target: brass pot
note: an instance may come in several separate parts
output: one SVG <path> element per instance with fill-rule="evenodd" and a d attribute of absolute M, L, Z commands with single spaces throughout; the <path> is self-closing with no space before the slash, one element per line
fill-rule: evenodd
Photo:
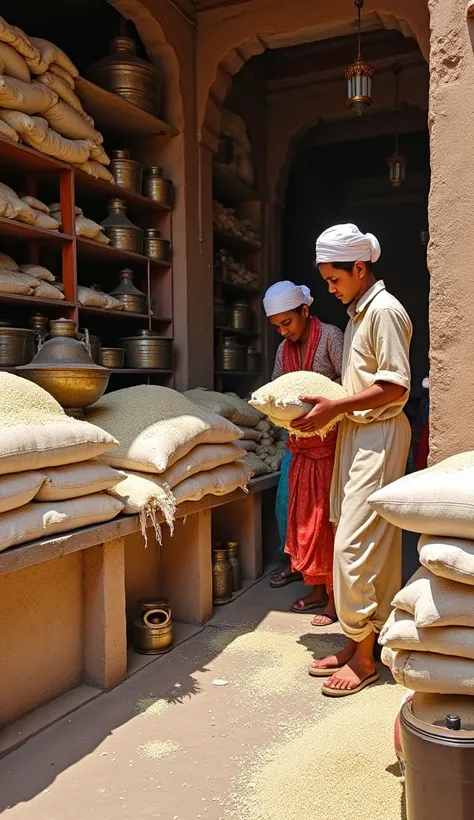
<path fill-rule="evenodd" d="M 142 183 L 142 166 L 137 162 L 130 158 L 130 151 L 123 149 L 111 150 L 111 162 L 109 168 L 118 186 L 141 195 Z"/>
<path fill-rule="evenodd" d="M 136 619 L 133 624 L 133 643 L 135 651 L 141 654 L 160 654 L 167 651 L 172 647 L 173 639 L 173 632 L 171 620 L 171 610 L 168 606 L 164 605 L 163 606 L 149 609 L 142 609 L 141 614 Z"/>
<path fill-rule="evenodd" d="M 49 320 L 48 317 L 40 313 L 35 313 L 30 318 L 30 325 L 33 330 L 35 334 L 35 342 L 37 346 L 38 342 L 42 343 L 45 337 L 48 333 Z"/>
<path fill-rule="evenodd" d="M 29 379 L 47 391 L 67 410 L 87 407 L 101 398 L 106 389 L 110 374 L 108 370 L 95 364 L 92 360 L 86 343 L 76 335 L 74 320 L 60 319 L 50 322 L 51 338 L 42 344 L 32 362 L 19 368 L 21 375 Z"/>
<path fill-rule="evenodd" d="M 120 282 L 118 286 L 110 295 L 121 301 L 124 305 L 124 311 L 143 314 L 147 312 L 147 296 L 137 289 L 133 282 L 133 271 L 127 268 L 120 271 Z"/>
<path fill-rule="evenodd" d="M 108 206 L 109 216 L 104 219 L 101 224 L 104 228 L 104 233 L 110 240 L 112 247 L 122 250 L 141 254 L 143 250 L 143 231 L 132 223 L 128 218 L 126 214 L 126 209 L 127 205 L 125 201 L 119 198 L 110 199 Z"/>
<path fill-rule="evenodd" d="M 125 350 L 122 348 L 107 348 L 103 347 L 101 351 L 101 363 L 103 367 L 110 368 L 120 369 L 124 367 L 124 362 Z"/>
<path fill-rule="evenodd" d="M 253 329 L 253 315 L 249 304 L 245 301 L 237 301 L 232 304 L 231 319 L 231 327 L 235 330 L 240 330 L 249 331 Z"/>
<path fill-rule="evenodd" d="M 167 179 L 163 176 L 163 168 L 156 166 L 152 166 L 143 170 L 143 195 L 160 204 L 167 207 L 171 207 L 172 203 L 172 191 L 173 189 L 171 180 Z"/>
<path fill-rule="evenodd" d="M 130 36 L 120 35 L 112 39 L 110 43 L 110 54 L 93 64 L 87 71 L 87 77 L 96 84 L 126 99 L 134 105 L 158 117 L 160 111 L 163 77 L 157 68 L 152 64 L 136 56 L 136 46 L 134 41 Z"/>
<path fill-rule="evenodd" d="M 171 257 L 171 246 L 169 241 L 161 237 L 160 231 L 156 229 L 146 229 L 143 244 L 143 254 L 158 261 L 169 262 Z"/>
<path fill-rule="evenodd" d="M 218 604 L 228 601 L 232 595 L 231 567 L 229 562 L 227 549 L 213 549 L 212 575 L 213 581 L 213 603 Z"/>
<path fill-rule="evenodd" d="M 217 354 L 218 370 L 225 371 L 231 372 L 236 371 L 245 371 L 247 367 L 247 352 L 246 347 L 238 343 L 235 337 L 225 337 L 223 344 L 217 350 Z"/>
<path fill-rule="evenodd" d="M 127 337 L 119 339 L 120 344 L 125 348 L 125 355 L 126 367 L 134 369 L 143 369 L 172 370 L 173 366 L 173 344 L 172 339 L 160 336 L 156 333 L 152 331 L 143 329 L 137 336 Z"/>
<path fill-rule="evenodd" d="M 238 554 L 240 546 L 238 542 L 230 542 L 227 544 L 228 558 L 231 568 L 232 592 L 240 590 L 242 584 L 241 581 L 241 569 Z"/>
<path fill-rule="evenodd" d="M 34 346 L 35 330 L 11 327 L 8 323 L 0 322 L 0 366 L 5 367 L 14 367 L 24 365 L 31 361 L 35 352 Z"/>

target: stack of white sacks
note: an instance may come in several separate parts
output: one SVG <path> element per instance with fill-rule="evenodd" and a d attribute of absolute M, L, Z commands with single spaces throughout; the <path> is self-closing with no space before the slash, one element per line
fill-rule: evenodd
<path fill-rule="evenodd" d="M 391 670 L 396 681 L 417 693 L 460 695 L 474 695 L 474 451 L 449 458 L 435 466 L 407 476 L 376 492 L 370 499 L 371 506 L 382 516 L 397 526 L 422 535 L 418 545 L 421 567 L 393 600 L 394 610 L 380 636 L 380 642 L 383 646 L 382 659 Z"/>
<path fill-rule="evenodd" d="M 94 425 L 68 417 L 58 403 L 45 391 L 27 380 L 8 373 L 0 373 L 0 551 L 26 542 L 113 519 L 124 509 L 121 501 L 104 493 L 124 477 L 120 472 L 94 460 L 118 444 L 113 437 Z"/>
<path fill-rule="evenodd" d="M 126 473 L 126 479 L 107 491 L 124 504 L 124 514 L 140 514 L 143 534 L 146 538 L 147 518 L 151 520 L 160 539 L 159 521 L 164 519 L 172 531 L 177 505 L 190 501 L 198 501 L 207 495 L 225 495 L 239 488 L 245 489 L 253 473 L 242 460 L 243 450 L 236 444 L 242 436 L 240 429 L 220 415 L 206 411 L 183 395 L 168 388 L 149 385 L 140 385 L 107 394 L 87 411 L 87 418 L 120 441 L 119 447 L 101 456 L 101 461 Z"/>

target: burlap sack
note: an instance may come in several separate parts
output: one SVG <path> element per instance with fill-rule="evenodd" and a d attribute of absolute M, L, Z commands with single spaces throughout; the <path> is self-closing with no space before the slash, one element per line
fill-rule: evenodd
<path fill-rule="evenodd" d="M 238 446 L 248 453 L 252 452 L 255 453 L 257 452 L 257 442 L 253 440 L 248 440 L 242 439 L 238 442 Z"/>
<path fill-rule="evenodd" d="M 103 493 L 99 493 L 81 498 L 64 501 L 40 503 L 33 502 L 21 508 L 0 515 L 0 551 L 10 547 L 34 540 L 112 520 L 122 511 L 124 505 L 118 500 Z"/>
<path fill-rule="evenodd" d="M 43 482 L 34 499 L 41 502 L 65 500 L 72 498 L 77 498 L 108 490 L 125 478 L 125 474 L 97 461 L 86 461 L 81 463 L 46 469 L 42 469 Z"/>
<path fill-rule="evenodd" d="M 22 264 L 19 269 L 24 273 L 37 279 L 42 280 L 46 282 L 53 283 L 55 280 L 55 276 L 46 268 L 42 266 L 34 264 Z"/>
<path fill-rule="evenodd" d="M 61 223 L 61 203 L 52 203 L 49 207 L 50 213 Z M 74 208 L 74 212 L 75 216 L 80 216 L 84 213 L 82 209 L 76 205 Z"/>
<path fill-rule="evenodd" d="M 93 239 L 104 230 L 102 226 L 95 222 L 81 215 L 75 218 L 75 232 L 77 236 L 83 236 L 87 238 Z"/>
<path fill-rule="evenodd" d="M 44 110 L 44 116 L 53 130 L 65 137 L 76 140 L 91 140 L 97 143 L 103 143 L 103 136 L 94 128 L 90 125 L 88 121 L 63 101 L 59 101 L 55 93 L 56 101 Z M 53 92 L 38 83 L 37 85 L 52 94 Z M 1 95 L 0 96 L 0 105 L 2 104 Z"/>
<path fill-rule="evenodd" d="M 260 442 L 262 438 L 262 433 L 255 428 L 247 427 L 240 424 L 237 424 L 243 435 L 243 440 L 251 441 Z"/>
<path fill-rule="evenodd" d="M 416 692 L 455 695 L 474 695 L 474 661 L 468 659 L 437 654 L 429 652 L 411 652 L 402 650 L 398 651 L 389 659 L 383 648 L 383 661 L 391 668 L 392 674 L 397 683 Z"/>
<path fill-rule="evenodd" d="M 65 81 L 69 86 L 73 91 L 75 87 L 75 81 L 74 77 L 65 70 L 55 63 L 53 61 L 49 66 L 48 70 Z"/>
<path fill-rule="evenodd" d="M 218 392 L 201 388 L 197 388 L 183 392 L 188 399 L 208 412 L 220 415 L 233 423 L 236 415 L 234 406 L 228 401 L 224 395 Z"/>
<path fill-rule="evenodd" d="M 2 252 L 0 252 L 0 270 L 20 271 L 20 269 L 18 265 L 13 258 Z"/>
<path fill-rule="evenodd" d="M 35 209 L 33 209 L 35 214 L 35 219 L 33 224 L 36 226 L 46 230 L 59 231 L 59 222 L 55 218 L 50 215 L 46 214 Z"/>
<path fill-rule="evenodd" d="M 35 220 L 35 214 L 32 208 L 19 198 L 15 191 L 5 184 L 0 182 L 0 196 L 3 201 L 7 201 L 10 205 L 2 215 L 30 224 L 33 224 Z"/>
<path fill-rule="evenodd" d="M 231 443 L 227 444 L 205 444 L 199 445 L 161 474 L 160 478 L 172 488 L 186 479 L 198 473 L 209 471 L 225 464 L 229 464 L 241 459 L 243 454 L 235 444 Z"/>
<path fill-rule="evenodd" d="M 90 160 L 98 163 L 102 165 L 110 165 L 110 159 L 103 147 L 103 146 L 98 144 L 91 140 L 89 142 L 88 140 L 90 152 Z"/>
<path fill-rule="evenodd" d="M 52 156 L 69 163 L 85 161 L 89 155 L 89 148 L 87 142 L 80 140 L 70 140 L 50 129 L 47 120 L 42 117 L 30 116 L 18 111 L 0 111 L 0 117 L 13 127 L 22 137 L 24 142 L 42 153 Z"/>
<path fill-rule="evenodd" d="M 68 83 L 60 77 L 49 71 L 47 71 L 39 76 L 37 81 L 49 88 L 58 95 L 59 99 L 61 100 L 82 116 L 84 116 L 84 109 L 79 99 Z"/>
<path fill-rule="evenodd" d="M 46 64 L 46 69 L 53 63 L 59 66 L 71 76 L 75 78 L 79 76 L 79 72 L 77 68 L 73 63 L 65 52 L 57 46 L 49 41 L 41 38 L 31 37 L 30 41 L 40 54 L 42 64 Z M 44 72 L 40 70 L 35 73 L 42 73 Z M 31 69 L 35 74 L 34 69 Z"/>
<path fill-rule="evenodd" d="M 123 311 L 124 307 L 123 301 L 122 302 L 111 295 L 106 293 L 104 293 L 106 300 L 105 309 L 108 310 Z"/>
<path fill-rule="evenodd" d="M 60 300 L 64 300 L 64 293 L 55 286 L 47 282 L 38 279 L 39 285 L 35 292 L 36 297 L 60 301 Z"/>
<path fill-rule="evenodd" d="M 424 536 L 418 541 L 418 548 L 420 563 L 433 574 L 450 580 L 474 586 L 474 542 L 470 540 L 443 537 L 439 538 Z"/>
<path fill-rule="evenodd" d="M 37 494 L 46 477 L 38 472 L 30 471 L 0 477 L 0 514 L 23 506 L 29 503 Z"/>
<path fill-rule="evenodd" d="M 431 536 L 447 536 L 474 539 L 474 495 L 472 491 L 474 480 L 474 451 L 451 457 L 430 468 L 408 475 L 374 493 L 369 499 L 369 503 L 377 513 L 393 524 L 404 529 Z"/>
<path fill-rule="evenodd" d="M 261 476 L 271 474 L 271 468 L 261 459 L 257 455 L 253 453 L 248 453 L 242 460 L 252 472 L 252 476 L 256 478 Z"/>
<path fill-rule="evenodd" d="M 19 136 L 15 130 L 5 122 L 2 120 L 0 120 L 0 137 L 11 141 L 17 143 L 19 142 Z"/>
<path fill-rule="evenodd" d="M 0 270 L 0 292 L 7 293 L 25 295 L 33 295 L 39 286 L 39 281 L 25 274 L 8 270 Z"/>
<path fill-rule="evenodd" d="M 41 114 L 55 105 L 58 101 L 57 95 L 49 89 L 37 82 L 27 83 L 4 75 L 0 75 L 0 107 L 16 110 L 30 115 Z"/>
<path fill-rule="evenodd" d="M 50 210 L 48 206 L 35 197 L 31 196 L 22 196 L 21 199 L 28 205 L 34 209 L 41 212 L 45 214 L 49 214 Z"/>
<path fill-rule="evenodd" d="M 105 309 L 107 302 L 106 296 L 102 292 L 82 286 L 78 286 L 77 291 L 77 301 L 84 306 L 96 307 Z"/>
<path fill-rule="evenodd" d="M 435 575 L 422 566 L 413 576 L 402 590 L 395 596 L 392 603 L 394 607 L 413 615 L 416 626 L 420 628 L 454 626 L 474 627 L 474 589 L 470 585 L 449 580 Z"/>
<path fill-rule="evenodd" d="M 0 42 L 0 74 L 4 74 L 27 83 L 32 79 L 26 62 L 23 56 L 11 46 L 1 41 Z"/>
<path fill-rule="evenodd" d="M 80 170 L 96 179 L 101 179 L 114 184 L 114 178 L 110 171 L 101 163 L 90 160 L 84 162 L 79 164 L 74 165 Z"/>
<path fill-rule="evenodd" d="M 207 495 L 219 496 L 229 494 L 240 488 L 244 489 L 252 478 L 252 472 L 243 462 L 238 461 L 233 464 L 222 466 L 210 471 L 197 474 L 185 480 L 172 489 L 178 506 L 186 501 L 198 501 Z"/>
<path fill-rule="evenodd" d="M 380 645 L 389 647 L 395 651 L 401 650 L 433 653 L 466 658 L 474 661 L 474 629 L 468 627 L 456 626 L 432 627 L 425 629 L 417 627 L 412 615 L 398 610 L 394 610 L 380 633 L 379 640 Z"/>
<path fill-rule="evenodd" d="M 8 44 L 14 48 L 21 55 L 26 58 L 33 59 L 39 57 L 39 50 L 33 45 L 31 41 L 23 31 L 17 27 L 10 25 L 0 16 L 0 41 Z"/>

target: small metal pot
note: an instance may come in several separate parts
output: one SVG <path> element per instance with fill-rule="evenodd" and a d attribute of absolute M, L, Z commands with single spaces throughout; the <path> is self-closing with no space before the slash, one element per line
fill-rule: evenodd
<path fill-rule="evenodd" d="M 125 350 L 122 348 L 107 348 L 103 347 L 101 351 L 101 363 L 103 367 L 114 369 L 120 369 L 124 367 Z"/>
<path fill-rule="evenodd" d="M 148 330 L 141 330 L 139 335 L 119 339 L 120 344 L 124 346 L 126 367 L 136 369 L 172 370 L 173 366 L 173 344 L 172 339 L 160 336 L 155 332 Z"/>
<path fill-rule="evenodd" d="M 0 366 L 7 367 L 14 367 L 28 364 L 33 358 L 35 354 L 34 342 L 35 336 L 35 331 L 30 329 L 17 328 L 11 327 L 8 323 L 0 322 Z"/>
<path fill-rule="evenodd" d="M 247 368 L 247 351 L 246 347 L 238 343 L 235 337 L 226 337 L 222 346 L 219 347 L 217 351 L 218 369 L 222 371 L 245 371 Z"/>
<path fill-rule="evenodd" d="M 154 260 L 162 262 L 169 262 L 171 257 L 171 246 L 169 241 L 161 237 L 160 231 L 156 229 L 147 229 L 145 231 L 143 243 L 143 254 Z"/>
<path fill-rule="evenodd" d="M 172 203 L 172 184 L 171 180 L 167 179 L 163 176 L 163 169 L 158 166 L 152 166 L 143 170 L 143 195 L 160 204 L 167 207 L 171 207 Z"/>
<path fill-rule="evenodd" d="M 130 151 L 123 149 L 111 150 L 111 157 L 110 170 L 118 186 L 141 195 L 142 181 L 142 166 L 137 162 L 130 158 Z"/>
<path fill-rule="evenodd" d="M 142 654 L 160 654 L 167 651 L 172 647 L 173 639 L 173 632 L 171 620 L 171 610 L 169 606 L 164 605 L 159 607 L 143 609 L 133 625 L 133 643 L 135 651 Z"/>
<path fill-rule="evenodd" d="M 237 301 L 232 304 L 231 321 L 231 327 L 235 330 L 240 330 L 249 331 L 253 329 L 253 314 L 249 305 L 246 301 Z"/>
<path fill-rule="evenodd" d="M 220 604 L 228 601 L 232 595 L 232 573 L 231 566 L 229 562 L 227 549 L 213 549 L 212 575 L 213 581 L 213 604 Z"/>

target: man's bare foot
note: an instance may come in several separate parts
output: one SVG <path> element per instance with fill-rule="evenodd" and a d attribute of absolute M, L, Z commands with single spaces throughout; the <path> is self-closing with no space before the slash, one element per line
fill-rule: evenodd
<path fill-rule="evenodd" d="M 338 671 L 331 676 L 325 684 L 325 689 L 336 690 L 353 690 L 359 687 L 363 681 L 375 674 L 375 663 L 360 662 L 355 654 L 352 659 Z"/>
<path fill-rule="evenodd" d="M 320 660 L 316 660 L 311 663 L 309 667 L 310 674 L 319 677 L 330 676 L 333 670 L 339 670 L 351 661 L 357 649 L 357 644 L 353 641 L 349 641 L 347 645 L 339 652 L 331 656 L 328 656 Z"/>

